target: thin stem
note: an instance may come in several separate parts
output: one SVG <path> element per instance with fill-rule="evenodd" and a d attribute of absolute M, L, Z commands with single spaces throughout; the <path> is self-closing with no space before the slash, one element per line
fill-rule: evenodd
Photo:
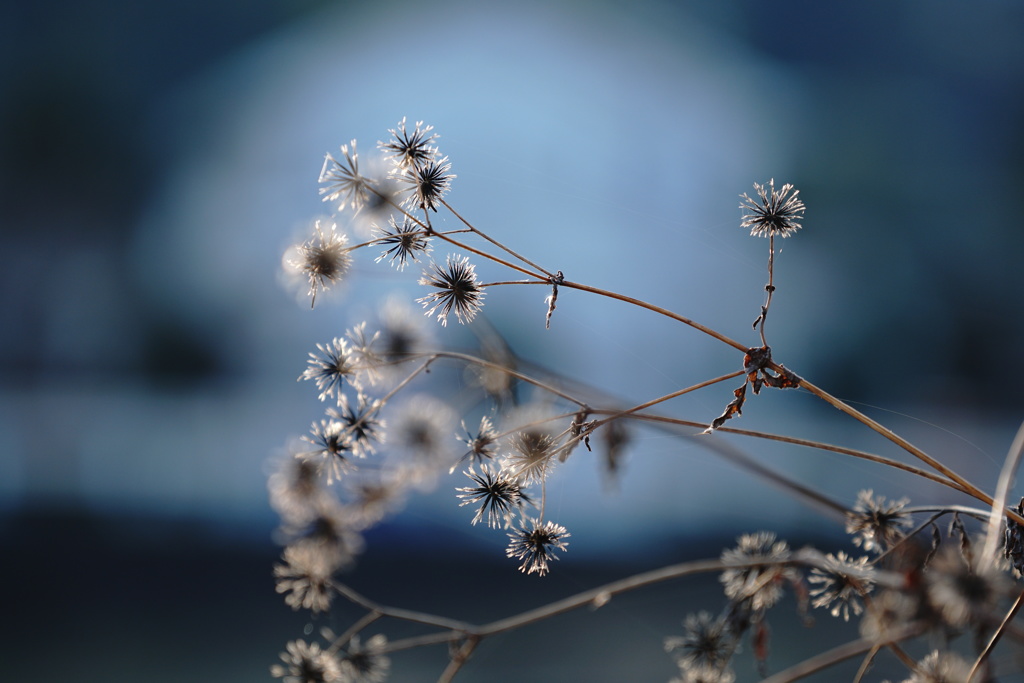
<path fill-rule="evenodd" d="M 881 648 L 881 645 L 876 645 L 871 648 L 862 662 L 852 683 L 860 683 L 870 667 Z"/>
<path fill-rule="evenodd" d="M 444 630 L 390 642 L 384 651 L 393 652 L 429 645 L 454 642 L 464 638 L 468 639 L 442 675 L 441 681 L 450 681 L 461 667 L 465 659 L 483 638 L 523 627 L 587 605 L 601 607 L 615 595 L 674 579 L 703 573 L 718 572 L 728 568 L 760 567 L 765 564 L 763 558 L 746 563 L 725 561 L 719 559 L 684 562 L 627 577 L 512 616 L 477 626 L 433 615 L 382 606 L 340 583 L 334 586 L 345 597 L 375 614 L 439 627 Z M 778 675 L 769 681 L 790 681 L 818 670 L 838 661 L 868 650 L 874 644 L 867 641 L 856 641 L 859 645 L 850 644 L 824 654 Z M 826 558 L 817 550 L 806 548 L 793 552 L 786 560 L 776 563 L 782 565 L 798 564 L 821 568 Z M 916 635 L 917 630 L 897 633 L 895 640 Z M 885 577 L 879 574 L 875 577 L 880 580 Z"/>
<path fill-rule="evenodd" d="M 477 229 L 445 201 L 441 198 L 441 204 L 443 205 L 474 233 L 526 264 L 545 274 L 549 279 L 555 276 L 547 270 L 514 251 L 510 248 Z"/>
<path fill-rule="evenodd" d="M 503 372 L 510 376 L 535 386 L 563 399 L 579 406 L 583 409 L 589 409 L 586 402 L 574 397 L 551 385 L 501 364 L 491 362 L 469 354 L 449 351 L 430 352 L 431 358 L 447 358 L 461 360 L 478 366 Z"/>
<path fill-rule="evenodd" d="M 482 283 L 479 286 L 483 288 L 495 286 L 510 285 L 545 285 L 550 286 L 550 282 L 534 280 L 515 280 L 513 281 L 501 281 Z"/>
<path fill-rule="evenodd" d="M 597 428 L 620 417 L 624 417 L 685 394 L 720 382 L 729 380 L 745 374 L 743 370 L 739 370 L 732 373 L 708 380 L 673 392 L 622 411 L 614 413 L 592 425 L 588 431 L 592 431 Z"/>
<path fill-rule="evenodd" d="M 362 595 L 345 584 L 336 582 L 331 582 L 332 587 L 345 598 L 371 612 L 384 616 L 426 625 L 433 626 L 458 632 L 467 632 L 472 630 L 472 626 L 466 623 L 444 617 L 400 608 L 382 606 Z"/>
<path fill-rule="evenodd" d="M 437 683 L 450 683 L 480 642 L 480 638 L 476 637 L 469 637 L 453 655 L 448 665 L 439 678 Z"/>
<path fill-rule="evenodd" d="M 417 376 L 426 371 L 435 359 L 433 358 L 428 358 L 422 365 L 405 378 L 395 387 L 379 400 L 379 404 L 382 405 L 386 403 Z"/>
<path fill-rule="evenodd" d="M 544 282 L 553 276 L 547 271 L 505 247 L 477 229 L 470 224 L 442 200 L 442 204 L 447 208 L 462 222 L 466 225 L 469 231 L 496 245 L 520 260 L 542 272 L 544 277 L 515 264 L 454 239 L 450 235 L 465 231 L 460 230 L 444 231 L 435 231 L 429 221 L 429 213 L 425 210 L 425 215 L 423 221 L 410 213 L 391 198 L 370 187 L 370 189 L 379 197 L 423 229 L 427 235 L 437 237 L 455 246 Z"/>
<path fill-rule="evenodd" d="M 827 668 L 842 661 L 870 651 L 876 647 L 875 640 L 863 638 L 839 646 L 808 659 L 790 668 L 762 680 L 762 683 L 790 683 Z M 921 627 L 915 625 L 904 629 L 894 634 L 893 641 L 902 640 L 916 636 L 921 632 Z"/>
<path fill-rule="evenodd" d="M 991 506 L 995 502 L 993 498 L 957 473 L 928 455 L 923 451 L 895 433 L 839 399 L 834 397 L 801 377 L 799 381 L 799 386 L 809 391 L 848 415 L 861 422 L 884 437 L 896 444 L 952 481 L 959 485 L 962 491 Z M 1005 515 L 1019 523 L 1024 524 L 1024 518 L 1014 511 L 1006 510 Z M 781 365 L 776 367 L 781 370 Z"/>
<path fill-rule="evenodd" d="M 461 241 L 451 238 L 448 233 L 444 233 L 432 232 L 432 234 L 457 247 L 524 274 L 536 279 L 539 284 L 545 284 L 549 281 L 543 276 L 505 260 L 493 254 L 488 253 L 467 244 Z"/>
<path fill-rule="evenodd" d="M 769 232 L 768 283 L 765 288 L 766 292 L 766 298 L 765 302 L 761 308 L 761 312 L 754 324 L 755 329 L 760 323 L 760 336 L 763 347 L 767 347 L 765 332 L 765 324 L 768 311 L 772 300 L 772 296 L 775 289 L 773 282 L 774 258 L 775 253 L 774 246 L 774 232 Z"/>
<path fill-rule="evenodd" d="M 368 626 L 381 618 L 383 614 L 375 610 L 371 610 L 348 629 L 344 633 L 337 637 L 326 651 L 332 654 L 337 653 L 341 647 L 350 641 L 352 637 L 359 633 Z"/>
<path fill-rule="evenodd" d="M 710 328 L 669 310 L 642 300 L 583 284 L 566 280 L 559 283 L 560 286 L 588 292 L 624 302 L 654 312 L 692 327 L 740 351 L 746 352 L 748 348 L 740 343 Z"/>
<path fill-rule="evenodd" d="M 611 596 L 669 580 L 704 573 L 721 571 L 727 568 L 736 568 L 764 566 L 764 559 L 747 563 L 728 562 L 720 560 L 698 560 L 669 566 L 638 574 L 591 589 L 541 607 L 483 625 L 471 631 L 480 636 L 487 636 L 515 629 L 587 605 L 605 604 Z M 787 561 L 779 564 L 805 564 L 811 566 L 822 566 L 825 557 L 818 551 L 807 548 L 793 552 Z"/>
<path fill-rule="evenodd" d="M 989 518 L 982 562 L 989 566 L 996 561 L 997 547 L 1001 539 L 1000 528 L 1004 516 L 999 512 L 1006 509 L 1009 490 L 1013 483 L 1014 476 L 1019 466 L 1024 448 L 1024 423 L 1022 423 L 1015 436 L 1010 448 L 999 477 L 994 500 L 992 504 L 992 514 Z"/>
<path fill-rule="evenodd" d="M 867 452 L 815 441 L 757 431 L 728 427 L 721 427 L 718 432 L 729 433 L 798 445 L 855 457 L 898 469 L 952 488 L 958 491 L 965 492 L 959 485 L 947 479 L 926 470 L 881 456 Z M 632 418 L 644 421 L 666 424 L 700 428 L 704 427 L 704 423 L 658 415 L 636 414 Z M 595 410 L 592 412 L 600 414 L 605 411 Z"/>
<path fill-rule="evenodd" d="M 1018 597 L 1005 617 L 987 644 L 974 663 L 966 679 L 966 683 L 969 683 L 987 659 L 1006 631 L 1010 623 L 1013 619 L 1024 603 L 1024 593 L 1021 593 Z"/>

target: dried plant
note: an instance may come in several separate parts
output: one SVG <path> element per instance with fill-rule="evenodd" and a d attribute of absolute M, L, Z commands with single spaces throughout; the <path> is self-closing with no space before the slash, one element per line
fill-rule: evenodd
<path fill-rule="evenodd" d="M 734 657 L 746 641 L 766 676 L 769 656 L 769 615 L 787 594 L 804 610 L 822 609 L 833 617 L 858 621 L 862 638 L 837 645 L 766 678 L 775 682 L 796 680 L 850 658 L 860 658 L 859 682 L 883 650 L 906 666 L 905 681 L 994 681 L 998 673 L 993 653 L 1020 643 L 1022 630 L 1009 627 L 1023 597 L 1017 581 L 1024 563 L 1024 502 L 1008 507 L 1009 490 L 1024 446 L 1024 427 L 1011 447 L 997 489 L 991 495 L 945 464 L 775 360 L 764 331 L 774 293 L 775 239 L 794 236 L 803 226 L 806 206 L 792 184 L 754 183 L 754 197 L 742 193 L 740 227 L 769 240 L 767 296 L 753 324 L 761 344 L 752 348 L 682 315 L 646 301 L 567 279 L 561 271 L 546 269 L 465 219 L 445 199 L 456 177 L 431 127 L 402 120 L 378 146 L 380 155 L 361 164 L 355 141 L 341 147 L 340 161 L 328 153 L 320 176 L 321 196 L 338 211 L 330 228 L 318 221 L 309 240 L 290 248 L 284 264 L 307 281 L 312 306 L 319 292 L 348 277 L 357 251 L 398 271 L 423 262 L 421 308 L 393 300 L 383 306 L 378 329 L 363 321 L 326 343 L 317 343 L 299 379 L 313 381 L 320 401 L 330 404 L 303 440 L 309 446 L 285 459 L 269 481 L 271 501 L 281 515 L 285 547 L 274 577 L 289 606 L 317 613 L 332 610 L 340 599 L 353 604 L 364 613 L 341 634 L 325 631 L 321 642 L 291 641 L 270 673 L 290 683 L 384 681 L 393 655 L 409 648 L 448 644 L 449 660 L 438 681 L 452 681 L 484 638 L 582 607 L 600 607 L 619 594 L 673 579 L 705 573 L 718 574 L 722 588 L 722 610 L 682 615 L 683 634 L 665 636 L 665 648 L 678 666 L 676 681 L 719 683 L 735 681 Z M 848 549 L 828 554 L 811 548 L 794 549 L 770 531 L 753 529 L 715 559 L 680 563 L 587 590 L 542 607 L 481 625 L 382 605 L 337 580 L 337 571 L 357 561 L 366 531 L 393 511 L 406 496 L 453 475 L 453 505 L 471 507 L 466 521 L 506 535 L 510 570 L 544 576 L 577 540 L 547 510 L 549 478 L 572 453 L 600 448 L 608 471 L 614 475 L 634 429 L 706 435 L 697 443 L 794 493 L 840 514 L 851 540 Z M 485 304 L 501 306 L 500 287 L 537 285 L 549 294 L 537 311 L 538 331 L 555 323 L 559 290 L 574 290 L 624 303 L 687 326 L 736 351 L 738 369 L 635 405 L 587 390 L 584 383 L 524 364 L 480 314 Z M 943 503 L 919 507 L 869 491 L 849 491 L 848 503 L 833 501 L 727 446 L 717 431 L 825 450 L 942 484 L 961 498 L 974 499 L 980 507 Z M 741 415 L 750 389 L 755 396 L 765 388 L 807 391 L 895 444 L 919 462 L 915 465 L 840 446 L 725 426 Z M 467 402 L 412 392 L 413 381 L 441 364 L 465 369 L 480 411 L 455 410 Z M 712 390 L 737 377 L 742 380 L 721 414 L 681 418 L 657 413 L 655 408 L 684 393 Z M 425 331 L 423 313 L 445 325 L 453 320 L 476 331 L 481 345 L 476 352 L 438 347 Z M 336 227 L 373 210 L 370 238 L 358 243 Z M 426 632 L 393 642 L 383 628 L 388 620 L 415 622 Z M 508 279 L 483 282 L 475 270 L 481 261 L 508 272 Z M 458 228 L 437 230 L 431 218 L 448 211 Z M 443 265 L 430 259 L 441 248 L 447 251 Z"/>

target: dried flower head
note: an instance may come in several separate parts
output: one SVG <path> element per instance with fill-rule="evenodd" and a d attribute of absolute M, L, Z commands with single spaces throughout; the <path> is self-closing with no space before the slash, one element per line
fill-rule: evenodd
<path fill-rule="evenodd" d="M 788 544 L 784 541 L 777 541 L 774 532 L 762 531 L 739 537 L 737 547 L 723 552 L 720 558 L 724 563 L 742 565 L 725 569 L 720 577 L 726 596 L 735 602 L 745 602 L 756 612 L 765 610 L 777 603 L 782 596 L 784 581 L 794 582 L 800 577 L 796 569 L 785 564 L 790 555 Z"/>
<path fill-rule="evenodd" d="M 429 470 L 435 469 L 452 455 L 454 441 L 452 435 L 456 417 L 451 408 L 442 400 L 426 394 L 420 394 L 411 397 L 394 409 L 394 417 L 390 420 L 389 443 L 398 453 L 410 456 L 410 463 L 422 466 Z"/>
<path fill-rule="evenodd" d="M 379 378 L 379 366 L 384 362 L 378 351 L 380 332 L 376 331 L 372 333 L 367 333 L 367 324 L 364 320 L 346 331 L 346 336 L 350 345 L 351 364 L 356 368 L 357 381 L 353 385 L 375 384 Z"/>
<path fill-rule="evenodd" d="M 874 572 L 867 557 L 856 559 L 849 558 L 845 552 L 841 551 L 834 555 L 830 554 L 825 556 L 824 566 L 812 568 L 807 582 L 817 585 L 810 592 L 813 607 L 829 609 L 832 616 L 837 617 L 841 614 L 844 620 L 848 622 L 851 609 L 854 615 L 860 615 L 864 609 L 860 598 L 871 591 L 874 581 L 872 577 Z"/>
<path fill-rule="evenodd" d="M 470 448 L 464 455 L 460 461 L 469 460 L 471 465 L 475 463 L 482 463 L 493 459 L 498 442 L 498 434 L 490 417 L 485 415 L 480 418 L 479 426 L 473 435 L 463 421 L 462 428 L 465 434 L 460 440 Z"/>
<path fill-rule="evenodd" d="M 914 673 L 902 683 L 968 683 L 968 677 L 971 671 L 971 665 L 953 652 L 940 652 L 936 650 L 917 663 Z"/>
<path fill-rule="evenodd" d="M 335 420 L 323 420 L 312 423 L 311 433 L 301 438 L 313 446 L 313 450 L 306 452 L 305 457 L 320 461 L 327 473 L 328 484 L 341 479 L 342 475 L 350 470 L 352 466 L 350 459 L 352 448 L 352 440 L 350 434 L 342 422 Z"/>
<path fill-rule="evenodd" d="M 537 520 L 523 518 L 521 522 L 521 529 L 509 533 L 510 543 L 506 551 L 507 557 L 522 560 L 519 570 L 525 573 L 537 573 L 542 576 L 549 571 L 549 562 L 559 559 L 554 553 L 555 550 L 565 551 L 567 544 L 566 540 L 570 535 L 564 527 L 549 521 L 542 523 Z"/>
<path fill-rule="evenodd" d="M 486 363 L 467 365 L 464 374 L 467 380 L 482 389 L 497 407 L 517 405 L 516 389 L 518 381 L 513 374 L 517 369 L 518 359 L 504 338 L 488 326 L 478 326 L 474 331 L 478 339 L 480 356 Z"/>
<path fill-rule="evenodd" d="M 286 547 L 283 554 L 283 564 L 275 565 L 276 592 L 286 593 L 285 602 L 295 610 L 302 608 L 311 610 L 315 613 L 327 611 L 335 593 L 331 580 L 335 568 L 329 557 L 311 544 L 299 544 Z"/>
<path fill-rule="evenodd" d="M 358 393 L 354 406 L 350 403 L 348 395 L 342 395 L 337 408 L 327 409 L 327 416 L 340 423 L 346 436 L 346 444 L 354 457 L 364 458 L 376 451 L 375 445 L 384 441 L 385 422 L 377 416 L 382 405 L 379 400 L 371 399 L 362 393 Z"/>
<path fill-rule="evenodd" d="M 1004 558 L 1008 560 L 1018 575 L 1024 574 L 1024 528 L 1014 520 L 1008 519 L 1006 522 L 1006 526 L 1004 534 Z M 1018 514 L 1024 515 L 1024 498 L 1023 497 L 1015 508 Z"/>
<path fill-rule="evenodd" d="M 560 443 L 561 429 L 551 420 L 552 414 L 550 408 L 542 403 L 530 403 L 512 410 L 503 420 L 503 430 L 506 435 L 502 441 L 507 449 L 502 461 L 502 467 L 508 471 L 511 476 L 522 480 L 524 484 L 529 485 L 542 482 L 556 463 L 555 457 L 560 454 Z"/>
<path fill-rule="evenodd" d="M 379 341 L 375 347 L 383 363 L 388 364 L 396 364 L 414 357 L 428 347 L 431 341 L 429 323 L 406 300 L 398 298 L 389 298 L 380 309 L 380 319 Z"/>
<path fill-rule="evenodd" d="M 374 525 L 399 508 L 404 504 L 411 483 L 401 471 L 385 468 L 373 470 L 361 470 L 357 476 L 348 477 L 341 486 L 348 502 L 346 506 L 351 525 L 357 529 L 364 529 Z"/>
<path fill-rule="evenodd" d="M 378 147 L 390 157 L 398 168 L 404 169 L 410 166 L 419 167 L 434 159 L 437 153 L 437 149 L 432 143 L 439 137 L 432 132 L 433 126 L 426 125 L 421 121 L 417 121 L 412 132 L 408 131 L 405 116 L 394 129 L 388 129 L 392 137 L 386 142 L 379 142 Z"/>
<path fill-rule="evenodd" d="M 680 666 L 680 676 L 669 680 L 669 683 L 734 683 L 735 679 L 735 673 L 731 668 L 727 668 L 719 670 L 712 670 L 700 668 L 685 668 Z"/>
<path fill-rule="evenodd" d="M 288 524 L 305 524 L 316 514 L 316 510 L 325 493 L 320 482 L 320 464 L 295 453 L 291 453 L 286 457 L 282 458 L 274 471 L 268 478 L 268 488 L 271 505 Z"/>
<path fill-rule="evenodd" d="M 324 162 L 319 178 L 319 183 L 326 186 L 319 189 L 323 201 L 338 202 L 336 209 L 341 212 L 348 205 L 357 211 L 362 208 L 372 193 L 372 181 L 360 173 L 358 154 L 356 150 L 356 141 L 352 140 L 349 145 L 341 145 L 342 160 L 338 161 L 330 153 L 326 154 Z"/>
<path fill-rule="evenodd" d="M 929 601 L 950 626 L 961 627 L 971 624 L 982 625 L 996 617 L 994 609 L 1001 598 L 1005 596 L 1009 587 L 1009 577 L 993 563 L 969 563 L 963 556 L 958 547 L 950 545 L 943 548 L 930 563 L 925 574 L 926 590 Z"/>
<path fill-rule="evenodd" d="M 376 260 L 377 263 L 388 257 L 390 264 L 396 267 L 399 271 L 403 270 L 410 260 L 418 261 L 420 255 L 428 255 L 431 250 L 431 243 L 427 233 L 421 225 L 406 215 L 401 216 L 400 224 L 393 215 L 388 218 L 388 227 L 378 228 L 377 244 L 387 247 Z"/>
<path fill-rule="evenodd" d="M 411 195 L 406 201 L 407 206 L 437 211 L 437 207 L 442 203 L 444 196 L 450 188 L 451 182 L 456 176 L 450 173 L 451 165 L 446 157 L 426 160 L 422 165 L 414 165 L 405 169 L 400 179 L 411 186 Z"/>
<path fill-rule="evenodd" d="M 481 466 L 478 473 L 472 465 L 464 473 L 477 485 L 455 489 L 460 492 L 457 497 L 463 500 L 460 505 L 480 504 L 471 522 L 474 525 L 485 518 L 489 527 L 494 528 L 501 526 L 508 528 L 512 526 L 515 513 L 531 500 L 522 491 L 518 480 L 510 477 L 506 473 L 488 465 Z"/>
<path fill-rule="evenodd" d="M 470 323 L 483 305 L 484 291 L 478 280 L 474 267 L 465 256 L 448 255 L 444 269 L 435 263 L 431 265 L 434 272 L 425 272 L 418 283 L 439 289 L 424 297 L 417 299 L 425 308 L 429 307 L 425 314 L 432 315 L 437 311 L 437 319 L 446 326 L 449 314 L 453 311 L 461 324 Z"/>
<path fill-rule="evenodd" d="M 684 635 L 665 638 L 664 644 L 666 652 L 673 652 L 682 671 L 705 674 L 705 679 L 727 669 L 737 644 L 736 638 L 725 619 L 721 617 L 714 617 L 705 610 L 695 614 L 689 614 L 684 621 Z"/>
<path fill-rule="evenodd" d="M 334 338 L 328 345 L 317 344 L 319 353 L 309 352 L 308 366 L 297 380 L 313 380 L 320 391 L 318 397 L 322 402 L 328 397 L 334 397 L 340 402 L 343 395 L 341 389 L 345 380 L 359 389 L 359 382 L 357 374 L 358 368 L 346 341 L 342 338 Z"/>
<path fill-rule="evenodd" d="M 357 555 L 362 551 L 364 543 L 362 536 L 356 531 L 356 521 L 345 507 L 331 498 L 329 503 L 322 504 L 316 514 L 308 523 L 300 527 L 285 530 L 286 535 L 294 539 L 287 545 L 297 547 L 307 547 L 304 553 L 319 553 L 324 563 L 331 567 L 332 571 L 352 565 Z"/>
<path fill-rule="evenodd" d="M 332 223 L 327 231 L 322 228 L 321 221 L 317 220 L 314 224 L 314 235 L 307 241 L 289 248 L 285 253 L 283 261 L 285 270 L 293 277 L 308 284 L 307 296 L 311 297 L 311 307 L 314 307 L 318 291 L 328 291 L 331 286 L 341 281 L 349 269 L 352 261 L 350 250 L 346 245 L 348 241 L 347 235 L 337 232 L 336 225 Z"/>
<path fill-rule="evenodd" d="M 890 548 L 904 536 L 911 523 L 910 515 L 902 510 L 910 501 L 905 498 L 895 501 L 888 501 L 882 496 L 874 496 L 872 490 L 862 490 L 852 511 L 848 512 L 846 518 L 846 532 L 854 535 L 853 542 L 867 551 L 882 553 Z"/>
<path fill-rule="evenodd" d="M 805 209 L 805 204 L 798 198 L 799 190 L 793 190 L 792 184 L 786 184 L 777 192 L 774 187 L 773 178 L 767 186 L 753 183 L 760 201 L 751 198 L 745 193 L 741 196 L 744 200 L 739 207 L 746 212 L 741 222 L 741 227 L 750 229 L 752 236 L 779 236 L 785 238 L 799 230 Z"/>
<path fill-rule="evenodd" d="M 912 596 L 899 590 L 892 589 L 881 592 L 873 597 L 867 610 L 859 625 L 860 632 L 862 636 L 877 643 L 886 643 L 912 624 L 916 620 L 919 609 L 917 600 Z"/>
<path fill-rule="evenodd" d="M 287 643 L 285 652 L 281 652 L 280 657 L 285 665 L 272 665 L 271 670 L 271 676 L 278 678 L 283 678 L 284 683 L 335 683 L 343 680 L 340 663 L 336 656 L 327 651 L 322 650 L 318 643 L 309 643 L 299 640 Z"/>
<path fill-rule="evenodd" d="M 556 437 L 546 430 L 528 427 L 512 432 L 508 440 L 511 449 L 502 460 L 502 467 L 508 471 L 510 475 L 520 479 L 526 484 L 538 484 L 545 479 L 553 466 L 558 444 Z"/>
<path fill-rule="evenodd" d="M 358 635 L 354 635 L 346 648 L 341 663 L 342 670 L 346 676 L 345 680 L 351 683 L 381 683 L 386 680 L 391 666 L 390 658 L 386 655 L 387 647 L 387 637 L 382 634 L 377 634 L 368 639 L 366 643 L 362 644 Z"/>

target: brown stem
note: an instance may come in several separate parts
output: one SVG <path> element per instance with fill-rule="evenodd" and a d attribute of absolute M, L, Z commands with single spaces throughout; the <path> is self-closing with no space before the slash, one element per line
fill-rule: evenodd
<path fill-rule="evenodd" d="M 1024 593 L 1020 593 L 1013 605 L 987 644 L 974 663 L 966 680 L 966 683 L 970 683 L 972 679 L 991 654 L 992 651 L 1001 639 L 1007 628 L 1024 603 Z"/>
<path fill-rule="evenodd" d="M 955 483 L 967 494 L 991 506 L 994 502 L 993 498 L 951 469 L 928 455 L 923 451 L 871 418 L 858 411 L 846 403 L 834 397 L 801 377 L 799 381 L 799 386 L 809 391 L 836 408 L 864 424 L 881 435 L 899 446 Z M 1007 517 L 1019 523 L 1024 525 L 1024 518 L 1013 510 L 1006 509 L 1005 513 Z M 780 371 L 782 366 L 776 366 Z"/>
<path fill-rule="evenodd" d="M 526 264 L 545 274 L 549 279 L 555 276 L 547 270 L 514 251 L 510 248 L 477 229 L 446 202 L 442 198 L 441 202 L 448 210 L 474 233 L 514 257 Z"/>

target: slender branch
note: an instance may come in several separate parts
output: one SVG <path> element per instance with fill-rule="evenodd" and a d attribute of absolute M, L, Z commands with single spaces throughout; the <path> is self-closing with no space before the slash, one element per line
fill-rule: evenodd
<path fill-rule="evenodd" d="M 476 228 L 445 201 L 441 198 L 441 204 L 443 205 L 465 225 L 474 233 L 531 267 L 544 273 L 549 279 L 555 276 L 542 267 L 536 264 Z"/>
<path fill-rule="evenodd" d="M 860 666 L 852 683 L 860 683 L 863 679 L 881 648 L 881 645 L 874 645 L 869 651 Z"/>
<path fill-rule="evenodd" d="M 630 415 L 685 394 L 720 382 L 729 380 L 744 374 L 743 369 L 729 374 L 710 379 L 670 393 L 622 411 L 614 413 L 592 425 L 590 431 L 616 419 Z"/>
<path fill-rule="evenodd" d="M 542 272 L 544 277 L 515 264 L 454 239 L 450 235 L 465 231 L 460 230 L 444 231 L 436 231 L 429 223 L 422 220 L 407 211 L 391 197 L 385 195 L 374 189 L 370 188 L 375 194 L 424 230 L 427 235 L 437 237 L 455 246 L 544 282 L 553 277 L 550 273 L 497 242 L 471 225 L 449 205 L 442 200 L 442 204 L 447 208 L 473 233 L 494 244 L 516 258 Z M 429 222 L 429 214 L 425 219 Z"/>
<path fill-rule="evenodd" d="M 434 358 L 447 358 L 461 360 L 474 365 L 503 372 L 515 378 L 533 385 L 565 400 L 587 409 L 587 403 L 547 383 L 503 365 L 486 360 L 469 354 L 450 351 L 438 351 L 428 354 Z"/>
<path fill-rule="evenodd" d="M 762 680 L 762 683 L 790 683 L 827 668 L 842 661 L 870 651 L 876 647 L 876 642 L 871 639 L 863 638 L 858 640 L 849 642 L 810 658 L 792 667 Z M 894 633 L 893 642 L 907 639 L 918 635 L 922 629 L 917 625 L 912 625 Z"/>
<path fill-rule="evenodd" d="M 468 659 L 480 641 L 480 637 L 469 637 L 462 645 L 452 656 L 450 662 L 439 678 L 437 683 L 448 683 L 452 680 Z"/>
<path fill-rule="evenodd" d="M 337 582 L 332 582 L 332 587 L 341 595 L 350 601 L 371 612 L 384 616 L 426 625 L 438 627 L 458 632 L 468 632 L 472 630 L 472 626 L 463 622 L 440 616 L 399 608 L 387 607 L 379 604 L 367 598 L 345 584 Z"/>
<path fill-rule="evenodd" d="M 481 283 L 479 287 L 483 288 L 507 285 L 543 285 L 550 286 L 550 282 L 534 280 L 515 280 L 511 281 L 500 281 Z"/>
<path fill-rule="evenodd" d="M 722 427 L 715 431 L 788 443 L 851 456 L 892 467 L 946 486 L 961 492 L 965 492 L 959 485 L 931 472 L 886 457 L 855 449 L 809 440 L 757 431 L 728 427 Z M 658 423 L 700 428 L 705 427 L 704 423 L 658 415 L 636 414 L 633 419 Z M 595 414 L 603 411 L 594 410 Z"/>
<path fill-rule="evenodd" d="M 1024 603 L 1024 591 L 1017 598 L 1009 611 L 987 644 L 974 663 L 966 679 L 966 683 L 970 682 L 990 655 L 1006 631 L 1010 623 L 1013 619 Z"/>
<path fill-rule="evenodd" d="M 834 397 L 806 380 L 801 378 L 798 385 L 807 390 L 870 428 L 899 446 L 949 479 L 959 485 L 962 491 L 975 498 L 991 506 L 995 503 L 994 499 L 976 486 L 948 467 L 933 458 L 920 449 L 882 425 L 839 399 Z M 1005 510 L 1006 516 L 1020 524 L 1024 524 L 1024 517 L 1012 510 Z"/>
<path fill-rule="evenodd" d="M 539 284 L 545 284 L 549 281 L 543 276 L 510 262 L 495 255 L 476 248 L 461 241 L 450 237 L 448 233 L 444 233 L 432 232 L 432 234 L 447 242 L 457 247 L 526 275 L 536 279 Z M 482 234 L 474 231 L 475 234 Z"/>
<path fill-rule="evenodd" d="M 372 609 L 342 634 L 336 638 L 326 651 L 332 654 L 337 653 L 340 648 L 351 640 L 353 636 L 359 633 L 368 626 L 381 618 L 384 614 Z"/>
<path fill-rule="evenodd" d="M 654 312 L 692 327 L 740 351 L 746 352 L 748 347 L 710 328 L 669 310 L 642 300 L 584 284 L 566 280 L 559 283 L 560 287 L 566 287 L 588 292 L 627 303 Z"/>
<path fill-rule="evenodd" d="M 739 568 L 751 566 L 764 566 L 764 559 L 748 563 L 741 563 L 718 560 L 700 560 L 681 563 L 638 574 L 591 589 L 535 609 L 529 610 L 514 616 L 492 622 L 476 628 L 472 632 L 481 636 L 487 636 L 515 629 L 587 605 L 602 605 L 615 595 L 669 580 L 704 573 L 721 571 L 727 568 Z M 818 551 L 808 548 L 793 552 L 789 559 L 779 564 L 806 564 L 812 566 L 821 566 L 825 557 Z"/>
<path fill-rule="evenodd" d="M 774 232 L 769 231 L 768 283 L 765 288 L 766 292 L 766 298 L 765 302 L 761 308 L 761 312 L 754 324 L 755 329 L 760 323 L 760 336 L 763 348 L 768 346 L 765 334 L 765 325 L 768 312 L 775 289 L 773 282 L 774 260 L 775 253 L 774 244 Z"/>
<path fill-rule="evenodd" d="M 992 514 L 989 519 L 985 544 L 981 561 L 989 566 L 996 561 L 997 548 L 1001 540 L 1000 529 L 1003 515 L 998 513 L 1007 508 L 1007 499 L 1024 450 L 1024 423 L 1022 423 L 1015 436 L 1010 448 L 999 477 L 994 500 L 992 504 Z"/>
<path fill-rule="evenodd" d="M 433 615 L 382 606 L 342 584 L 335 585 L 340 593 L 356 604 L 379 615 L 440 627 L 442 630 L 387 643 L 387 653 L 423 646 L 455 642 L 464 638 L 472 645 L 460 648 L 466 657 L 483 638 L 523 627 L 588 605 L 599 607 L 607 603 L 613 596 L 666 581 L 704 573 L 717 572 L 730 568 L 758 567 L 766 565 L 762 558 L 743 563 L 717 559 L 691 561 L 668 566 L 624 578 L 515 615 L 480 625 L 473 625 Z M 825 556 L 817 550 L 806 548 L 791 553 L 788 558 L 772 564 L 789 565 L 797 564 L 815 567 L 824 566 Z M 462 662 L 455 666 L 449 665 L 445 675 L 450 671 L 448 681 L 461 666 Z M 847 656 L 853 656 L 870 648 L 870 642 L 861 649 Z M 875 573 L 876 580 L 886 579 L 884 573 Z M 892 581 L 899 581 L 901 577 L 893 576 Z"/>

